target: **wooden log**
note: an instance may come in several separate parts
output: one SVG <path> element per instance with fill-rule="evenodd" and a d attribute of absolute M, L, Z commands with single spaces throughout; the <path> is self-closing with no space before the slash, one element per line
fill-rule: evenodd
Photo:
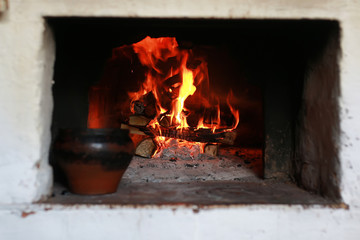
<path fill-rule="evenodd" d="M 154 92 L 148 92 L 143 98 L 145 103 L 144 116 L 149 117 L 147 118 L 153 119 L 157 114 L 159 110 L 157 105 L 157 101 L 153 93 Z"/>
<path fill-rule="evenodd" d="M 142 101 L 138 100 L 135 101 L 130 104 L 132 104 L 132 108 L 131 106 L 133 112 L 138 115 L 143 115 L 145 110 L 145 105 Z"/>
<path fill-rule="evenodd" d="M 179 97 L 179 93 L 182 81 L 180 74 L 177 74 L 171 77 L 166 80 L 165 79 L 164 85 L 166 89 L 167 96 L 172 100 L 173 100 Z"/>
<path fill-rule="evenodd" d="M 158 135 L 161 136 L 173 138 L 183 139 L 189 141 L 197 142 L 212 143 L 222 143 L 230 145 L 233 145 L 236 138 L 236 132 L 224 131 L 218 130 L 213 133 L 211 129 L 201 129 L 197 130 L 185 129 L 181 130 L 177 129 L 172 129 L 160 128 Z"/>
<path fill-rule="evenodd" d="M 233 145 L 236 139 L 237 133 L 235 132 L 226 132 L 222 135 L 225 137 L 218 142 L 226 144 L 230 145 Z"/>
<path fill-rule="evenodd" d="M 135 115 L 141 115 L 151 119 L 155 117 L 157 115 L 158 109 L 157 105 L 157 101 L 153 93 L 151 91 L 143 96 L 138 100 L 132 102 L 130 108 L 133 113 L 135 113 Z"/>
<path fill-rule="evenodd" d="M 204 153 L 211 156 L 216 157 L 218 154 L 219 145 L 217 144 L 208 144 L 206 145 L 205 145 L 204 149 Z"/>
<path fill-rule="evenodd" d="M 131 115 L 129 118 L 129 125 L 132 126 L 140 126 L 144 127 L 145 126 L 149 123 L 151 119 L 148 118 L 144 116 L 140 115 Z"/>
<path fill-rule="evenodd" d="M 230 145 L 234 144 L 237 134 L 235 131 L 228 131 L 228 129 L 218 129 L 213 133 L 211 129 L 201 129 L 197 130 L 189 129 L 185 129 L 167 128 L 161 127 L 157 129 L 154 129 L 150 127 L 142 127 L 140 126 L 135 128 L 152 137 L 161 136 L 171 138 L 182 139 L 188 141 L 194 142 L 213 143 L 221 143 Z"/>
<path fill-rule="evenodd" d="M 180 74 L 175 74 L 177 75 L 174 75 L 170 77 L 164 81 L 164 85 L 168 87 L 168 88 L 173 87 L 179 87 L 181 84 L 182 80 Z"/>
<path fill-rule="evenodd" d="M 137 151 L 139 156 L 148 157 L 149 153 L 145 153 L 147 152 L 143 150 L 144 146 L 139 147 L 139 146 L 144 140 L 149 138 L 149 136 L 144 133 L 145 132 L 139 130 L 138 128 L 125 124 L 121 124 L 121 129 L 126 129 L 130 130 L 129 135 L 132 141 L 136 147 L 136 151 Z M 150 155 L 149 157 L 151 157 Z"/>
<path fill-rule="evenodd" d="M 147 158 L 151 158 L 155 152 L 157 148 L 157 146 L 153 139 L 150 137 L 143 139 L 137 146 L 135 152 L 136 155 Z"/>
<path fill-rule="evenodd" d="M 169 128 L 171 125 L 171 121 L 170 117 L 166 114 L 168 113 L 164 113 L 160 115 L 157 120 L 158 120 L 158 122 L 161 126 L 165 128 Z"/>

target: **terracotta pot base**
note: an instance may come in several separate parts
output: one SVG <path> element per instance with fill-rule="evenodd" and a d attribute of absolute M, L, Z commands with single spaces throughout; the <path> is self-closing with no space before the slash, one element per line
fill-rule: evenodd
<path fill-rule="evenodd" d="M 60 165 L 63 169 L 68 180 L 69 188 L 71 192 L 77 194 L 88 195 L 107 194 L 116 192 L 119 183 L 126 169 L 109 170 L 105 170 L 100 164 L 92 164 L 86 163 L 77 162 L 73 163 L 60 163 Z"/>

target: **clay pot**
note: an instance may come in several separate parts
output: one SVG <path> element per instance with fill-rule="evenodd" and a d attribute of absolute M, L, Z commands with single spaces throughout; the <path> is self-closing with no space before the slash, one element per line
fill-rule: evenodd
<path fill-rule="evenodd" d="M 119 183 L 124 173 L 129 165 L 134 154 L 134 145 L 129 136 L 129 131 L 120 129 L 60 129 L 58 135 L 54 143 L 53 148 L 55 159 L 64 172 L 67 179 L 70 191 L 77 194 L 84 194 L 88 195 L 97 194 L 104 194 L 116 192 Z"/>

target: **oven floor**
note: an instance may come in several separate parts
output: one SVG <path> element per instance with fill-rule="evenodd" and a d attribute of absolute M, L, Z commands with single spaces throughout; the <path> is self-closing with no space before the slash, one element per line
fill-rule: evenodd
<path fill-rule="evenodd" d="M 117 192 L 112 194 L 87 196 L 72 194 L 62 186 L 55 183 L 53 196 L 47 200 L 40 203 L 69 205 L 80 204 L 86 204 L 123 205 L 201 205 L 205 206 L 212 205 L 247 204 L 300 204 L 304 205 L 317 204 L 330 204 L 331 202 L 319 196 L 305 191 L 290 183 L 281 183 L 263 180 L 256 182 L 220 181 L 192 182 L 180 183 L 179 182 L 171 183 L 120 183 L 119 187 Z"/>
<path fill-rule="evenodd" d="M 320 196 L 309 193 L 287 180 L 265 180 L 261 179 L 262 167 L 262 150 L 254 148 L 237 148 L 229 147 L 220 149 L 219 156 L 202 159 L 192 159 L 184 160 L 147 158 L 134 157 L 123 178 L 115 194 L 84 196 L 70 193 L 64 185 L 55 182 L 52 197 L 41 203 L 72 205 L 77 204 L 154 205 L 187 205 L 191 204 L 200 205 L 258 204 L 329 204 L 330 202 Z"/>

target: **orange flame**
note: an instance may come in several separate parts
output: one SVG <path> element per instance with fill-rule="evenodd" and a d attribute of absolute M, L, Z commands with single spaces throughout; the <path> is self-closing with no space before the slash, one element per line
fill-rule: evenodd
<path fill-rule="evenodd" d="M 128 92 L 131 101 L 138 100 L 147 93 L 152 92 L 157 102 L 158 108 L 157 116 L 148 124 L 161 132 L 160 124 L 157 120 L 160 114 L 165 114 L 170 117 L 170 126 L 179 129 L 190 128 L 187 119 L 190 111 L 185 107 L 185 103 L 189 96 L 199 97 L 200 101 L 196 103 L 204 108 L 213 109 L 207 96 L 203 96 L 201 90 L 197 93 L 198 87 L 204 82 L 208 88 L 208 75 L 207 64 L 203 61 L 198 61 L 194 65 L 194 57 L 192 51 L 180 49 L 176 39 L 171 37 L 153 38 L 147 37 L 140 42 L 132 44 L 133 49 L 139 59 L 141 64 L 147 68 L 146 76 L 140 89 L 136 92 Z M 225 129 L 232 130 L 236 128 L 239 122 L 239 111 L 234 108 L 230 103 L 230 98 L 232 98 L 232 91 L 227 97 L 227 103 L 236 121 L 232 127 L 221 126 L 221 119 L 220 102 L 217 98 L 216 110 L 216 114 L 212 114 L 210 122 L 204 123 L 204 116 L 199 116 L 196 129 L 206 128 L 210 129 L 214 132 L 221 127 Z M 158 139 L 164 141 L 164 139 Z"/>
<path fill-rule="evenodd" d="M 230 100 L 232 97 L 233 99 L 233 93 L 231 90 L 227 97 L 227 103 L 231 112 L 233 115 L 235 119 L 235 123 L 234 124 L 230 130 L 236 129 L 237 125 L 238 126 L 240 118 L 239 115 L 239 110 L 236 110 L 232 105 L 231 107 Z"/>
<path fill-rule="evenodd" d="M 182 83 L 180 87 L 179 96 L 175 101 L 172 111 L 171 118 L 171 123 L 173 119 L 175 116 L 175 123 L 179 125 L 177 128 L 181 128 L 180 129 L 189 127 L 187 123 L 186 117 L 183 112 L 184 108 L 184 103 L 187 98 L 189 95 L 193 95 L 196 90 L 196 88 L 193 84 L 194 80 L 192 71 L 187 69 L 185 66 L 182 72 Z"/>
<path fill-rule="evenodd" d="M 139 42 L 132 45 L 134 50 L 138 55 L 140 62 L 145 66 L 150 67 L 155 70 L 159 73 L 162 73 L 161 69 L 158 68 L 157 64 L 159 60 L 164 62 L 171 57 L 177 56 L 178 52 L 178 44 L 175 38 L 170 37 L 154 38 L 147 36 L 146 38 Z"/>

